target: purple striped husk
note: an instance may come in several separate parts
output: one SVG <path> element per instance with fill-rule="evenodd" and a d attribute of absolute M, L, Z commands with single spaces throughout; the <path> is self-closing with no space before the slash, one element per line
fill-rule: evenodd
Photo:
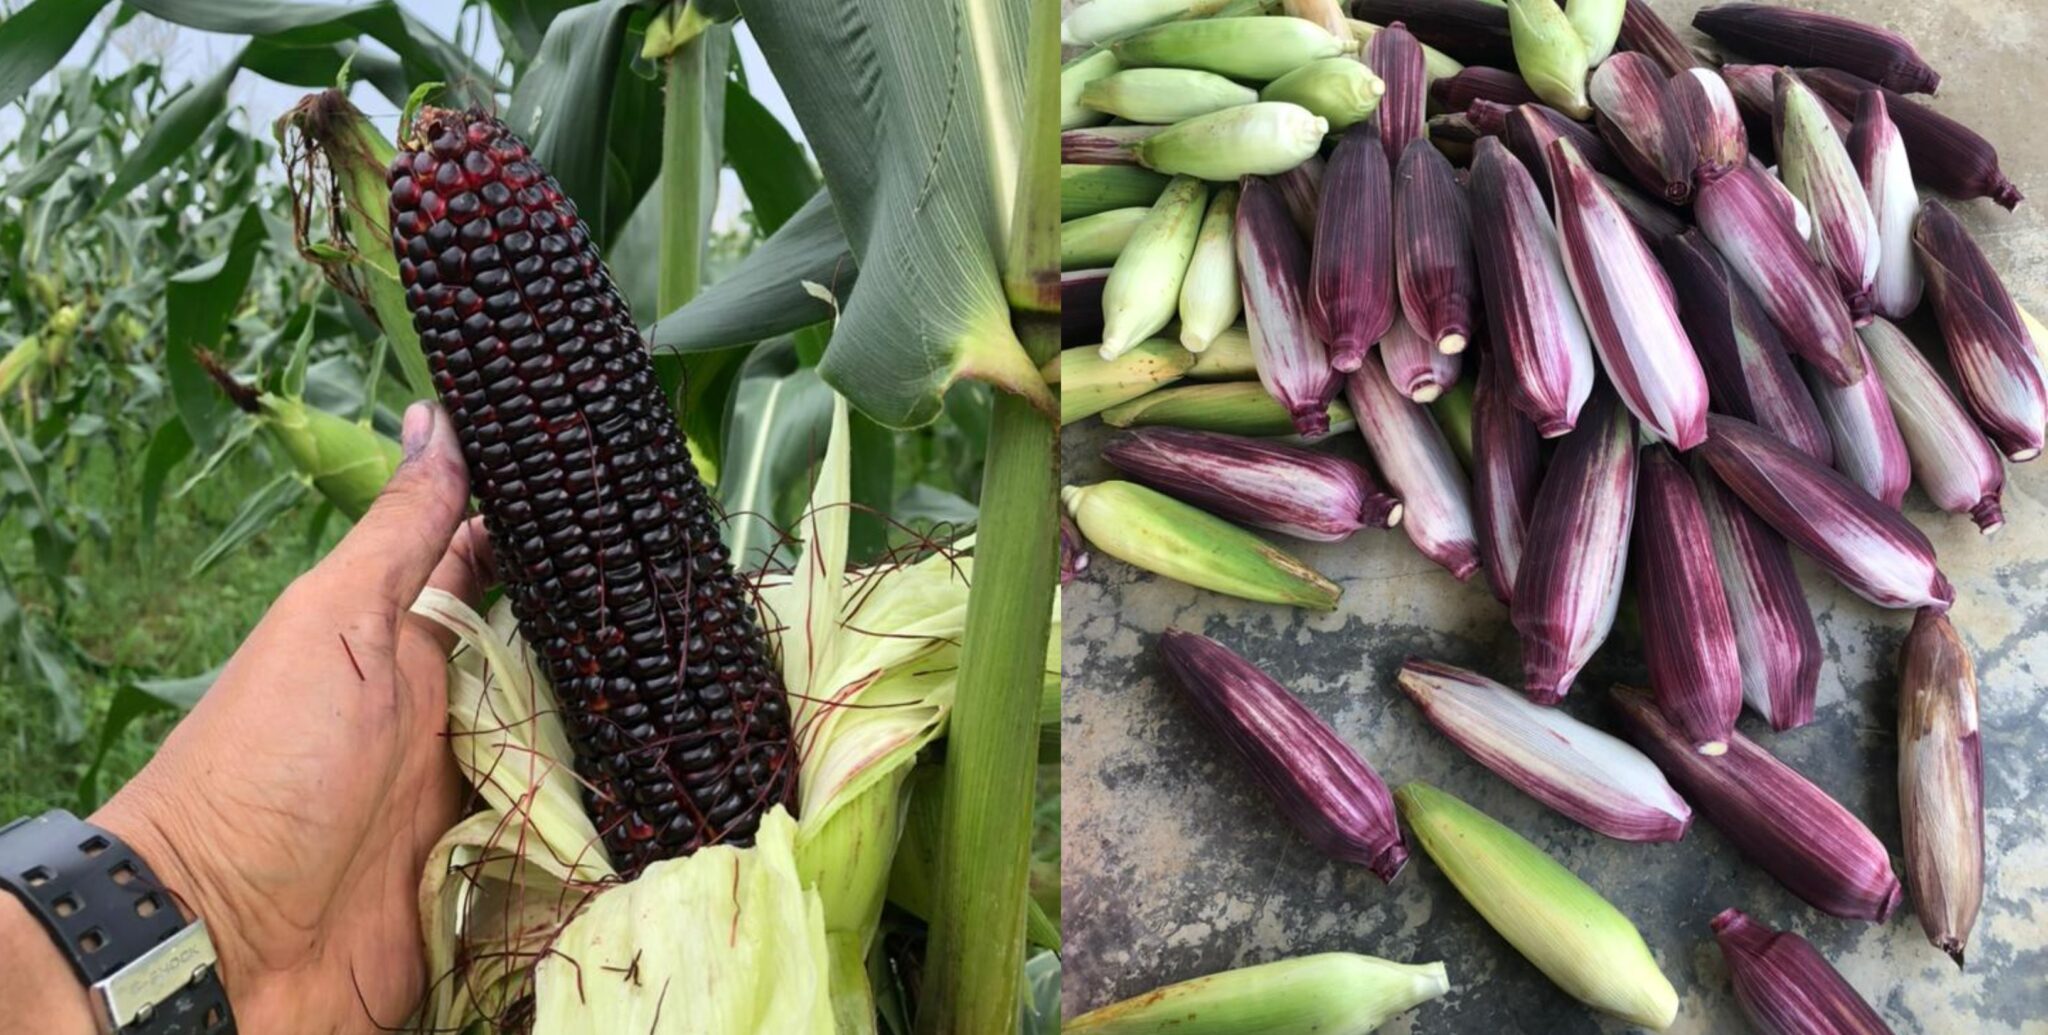
<path fill-rule="evenodd" d="M 1105 268 L 1082 270 L 1062 271 L 1060 288 L 1062 340 L 1070 342 L 1100 342 L 1103 325 L 1101 298 L 1110 270 Z"/>
<path fill-rule="evenodd" d="M 1603 185 L 1622 208 L 1646 245 L 1653 248 L 1663 241 L 1683 234 L 1690 228 L 1690 224 L 1680 211 L 1643 193 L 1632 183 L 1601 174 L 1596 174 Z"/>
<path fill-rule="evenodd" d="M 1849 479 L 1787 445 L 1755 424 L 1717 414 L 1709 416 L 1709 439 L 1699 449 L 1719 479 L 1767 523 L 1865 599 L 1880 606 L 1897 608 L 1930 606 L 1944 611 L 1954 600 L 1954 590 L 1937 566 L 1933 547 L 1924 534 L 1896 510 L 1882 504 Z"/>
<path fill-rule="evenodd" d="M 1848 150 L 1878 223 L 1879 265 L 1872 292 L 1875 312 L 1890 319 L 1904 319 L 1918 308 L 1925 286 L 1911 237 L 1922 206 L 1908 157 L 1882 93 L 1873 89 L 1860 97 L 1854 123 L 1848 139 Z"/>
<path fill-rule="evenodd" d="M 1385 89 L 1378 107 L 1368 123 L 1377 126 L 1390 166 L 1398 166 L 1410 143 L 1424 138 L 1429 94 L 1425 72 L 1425 61 L 1421 45 L 1401 22 L 1396 21 L 1374 34 L 1365 47 L 1364 62 L 1383 82 Z"/>
<path fill-rule="evenodd" d="M 1813 399 L 1799 375 L 1777 331 L 1745 285 L 1736 279 L 1717 250 L 1695 230 L 1666 242 L 1658 251 L 1676 294 L 1682 318 L 1708 381 L 1712 406 L 1716 411 L 1757 423 L 1823 463 L 1833 462 L 1833 444 Z"/>
<path fill-rule="evenodd" d="M 1781 180 L 1809 210 L 1815 231 L 1808 240 L 1812 254 L 1833 279 L 1857 326 L 1867 323 L 1874 310 L 1872 292 L 1879 261 L 1878 223 L 1846 144 L 1847 135 L 1834 129 L 1828 118 L 1827 106 L 1801 80 L 1783 71 L 1775 80 L 1776 98 L 1775 115 Z"/>
<path fill-rule="evenodd" d="M 1312 240 L 1315 234 L 1324 166 L 1320 157 L 1312 156 L 1288 171 L 1269 178 L 1271 183 L 1277 188 L 1292 222 L 1305 240 Z"/>
<path fill-rule="evenodd" d="M 1537 103 L 1538 97 L 1519 74 L 1512 71 L 1482 66 L 1470 66 L 1452 76 L 1435 80 L 1428 88 L 1429 100 L 1444 111 L 1461 113 L 1466 111 L 1476 99 L 1510 107 L 1525 103 Z"/>
<path fill-rule="evenodd" d="M 1364 866 L 1389 883 L 1405 865 L 1408 852 L 1395 818 L 1391 794 L 1379 776 L 1362 757 L 1284 687 L 1242 657 L 1210 638 L 1171 628 L 1160 636 L 1159 651 L 1167 669 L 1201 720 L 1229 744 L 1280 811 L 1309 842 L 1331 858 Z"/>
<path fill-rule="evenodd" d="M 1073 581 L 1086 571 L 1090 562 L 1086 541 L 1066 509 L 1062 507 L 1059 512 L 1060 528 L 1060 563 L 1059 582 L 1063 585 Z"/>
<path fill-rule="evenodd" d="M 1563 709 L 1539 706 L 1485 676 L 1442 663 L 1412 657 L 1403 662 L 1396 683 L 1417 705 L 1430 723 L 1472 758 L 1543 804 L 1590 829 L 1621 841 L 1669 842 L 1681 840 L 1691 824 L 1692 811 L 1648 758 L 1620 739 L 1570 717 Z"/>
<path fill-rule="evenodd" d="M 1164 125 L 1103 125 L 1063 131 L 1061 135 L 1061 164 L 1092 165 L 1133 164 L 1137 161 L 1133 145 L 1169 127 Z"/>
<path fill-rule="evenodd" d="M 1630 173 L 1595 131 L 1551 108 L 1538 104 L 1525 104 L 1504 112 L 1501 136 L 1528 170 L 1549 204 L 1554 204 L 1548 164 L 1550 144 L 1560 138 L 1570 140 L 1583 159 L 1604 176 L 1623 177 Z"/>
<path fill-rule="evenodd" d="M 1380 344 L 1380 356 L 1390 382 L 1401 394 L 1418 403 L 1432 403 L 1457 382 L 1462 368 L 1462 355 L 1441 352 L 1417 333 L 1405 319 L 1397 320 Z"/>
<path fill-rule="evenodd" d="M 1701 9 L 1694 17 L 1693 26 L 1734 50 L 1761 61 L 1799 66 L 1812 65 L 1841 69 L 1904 93 L 1934 93 L 1942 77 L 1920 56 L 1909 41 L 1894 31 L 1834 15 L 1754 3 L 1728 3 Z"/>
<path fill-rule="evenodd" d="M 1589 338 L 1560 253 L 1557 229 L 1529 170 L 1495 137 L 1479 142 L 1469 176 L 1477 269 L 1497 355 L 1512 365 L 1512 377 L 1501 377 L 1503 394 L 1534 423 L 1541 437 L 1556 437 L 1571 430 L 1594 382 L 1594 361 Z"/>
<path fill-rule="evenodd" d="M 1234 232 L 1247 327 L 1260 380 L 1270 395 L 1287 409 L 1299 434 L 1317 437 L 1328 432 L 1328 405 L 1342 385 L 1338 373 L 1331 367 L 1326 349 L 1309 324 L 1305 297 L 1309 254 L 1285 209 L 1277 188 L 1260 176 L 1243 178 Z"/>
<path fill-rule="evenodd" d="M 1883 378 L 1891 408 L 1911 462 L 1913 474 L 1932 502 L 1946 512 L 1969 515 L 1986 536 L 2002 527 L 2001 495 L 2005 482 L 2002 461 L 1994 448 L 1919 349 L 1893 324 L 1880 318 L 1859 331 L 1875 373 Z"/>
<path fill-rule="evenodd" d="M 1898 905 L 1902 890 L 1884 846 L 1860 820 L 1811 782 L 1738 731 L 1731 734 L 1725 755 L 1710 757 L 1694 751 L 1687 735 L 1668 719 L 1645 693 L 1616 685 L 1611 693 L 1628 738 L 1651 757 L 1689 803 L 1734 845 L 1740 854 L 1815 908 L 1841 918 L 1882 922 Z"/>
<path fill-rule="evenodd" d="M 1715 558 L 1735 634 L 1744 702 L 1779 732 L 1804 725 L 1812 719 L 1822 658 L 1817 630 L 1787 544 L 1710 473 L 1703 460 L 1694 459 L 1693 475 L 1712 538 Z"/>
<path fill-rule="evenodd" d="M 1891 1035 L 1892 1031 L 1865 1000 L 1811 944 L 1794 932 L 1774 930 L 1731 907 L 1710 921 L 1743 1014 L 1759 1035 Z"/>
<path fill-rule="evenodd" d="M 2023 462 L 2040 455 L 2048 425 L 2048 397 L 2041 360 L 2005 286 L 1968 233 L 1946 206 L 1931 202 L 1923 206 L 1914 234 L 1916 250 L 1962 393 L 1984 431 L 2010 461 Z"/>
<path fill-rule="evenodd" d="M 1693 194 L 1694 147 L 1688 122 L 1669 89 L 1668 76 L 1651 58 L 1635 52 L 1621 52 L 1604 61 L 1592 74 L 1586 86 L 1602 136 L 1635 178 L 1649 193 L 1675 205 L 1688 202 Z"/>
<path fill-rule="evenodd" d="M 1473 406 L 1473 458 L 1474 504 L 1481 558 L 1491 592 L 1504 604 L 1510 603 L 1540 479 L 1539 438 L 1534 427 L 1511 402 L 1509 387 L 1514 372 L 1506 368 L 1498 351 L 1481 360 Z"/>
<path fill-rule="evenodd" d="M 1390 528 L 1401 520 L 1401 501 L 1384 491 L 1362 466 L 1344 458 L 1275 441 L 1169 427 L 1152 427 L 1115 434 L 1102 449 L 1103 459 L 1139 483 L 1233 521 L 1303 539 L 1327 542 L 1340 542 L 1362 527 Z"/>
<path fill-rule="evenodd" d="M 1983 776 L 1978 717 L 1978 687 L 1970 652 L 1945 616 L 1925 611 L 1919 613 L 1902 649 L 1899 712 L 1899 783 L 1906 880 L 1927 938 L 1962 967 L 1967 939 L 1978 915 L 1984 888 Z"/>
<path fill-rule="evenodd" d="M 1620 206 L 1566 141 L 1552 143 L 1549 161 L 1565 267 L 1601 363 L 1629 410 L 1650 430 L 1682 451 L 1695 447 L 1704 437 L 1708 395 L 1705 378 L 1677 313 L 1673 290 Z"/>
<path fill-rule="evenodd" d="M 1747 164 L 1701 186 L 1694 205 L 1700 228 L 1751 290 L 1783 334 L 1788 346 L 1837 384 L 1852 385 L 1863 376 L 1850 315 L 1842 295 L 1812 259 L 1787 210 L 1788 206 L 1767 174 Z"/>
<path fill-rule="evenodd" d="M 1879 372 L 1872 365 L 1861 382 L 1846 388 L 1838 387 L 1807 368 L 1806 377 L 1811 393 L 1834 442 L 1834 466 L 1872 496 L 1893 509 L 1898 509 L 1912 480 L 1911 461 L 1893 414 L 1886 386 Z M 1867 367 L 1870 357 L 1859 341 L 1857 347 Z"/>
<path fill-rule="evenodd" d="M 1686 735 L 1695 750 L 1712 756 L 1723 753 L 1742 706 L 1742 681 L 1735 631 L 1714 555 L 1710 527 L 1692 478 L 1664 445 L 1654 443 L 1640 447 L 1637 508 L 1631 557 L 1651 686 L 1659 709 Z"/>
<path fill-rule="evenodd" d="M 1668 86 L 1674 109 L 1687 127 L 1685 135 L 1692 146 L 1692 174 L 1695 185 L 1715 179 L 1748 162 L 1749 139 L 1740 109 L 1725 81 L 1711 70 L 1700 68 L 1686 70 L 1671 76 Z"/>
<path fill-rule="evenodd" d="M 1620 599 L 1636 499 L 1636 425 L 1624 406 L 1607 393 L 1594 396 L 1572 432 L 1564 436 L 1544 475 L 1533 508 L 1510 607 L 1511 620 L 1522 640 L 1525 694 L 1538 704 L 1554 704 L 1563 698 L 1578 673 L 1610 632 Z"/>
<path fill-rule="evenodd" d="M 1667 74 L 1675 75 L 1688 69 L 1708 67 L 1691 47 L 1683 42 L 1669 24 L 1663 20 L 1645 0 L 1627 0 L 1619 40 L 1621 49 L 1642 53 L 1656 61 Z"/>
<path fill-rule="evenodd" d="M 1464 350 L 1474 332 L 1473 317 L 1478 299 L 1469 203 L 1447 158 L 1425 139 L 1411 140 L 1395 171 L 1393 190 L 1397 280 L 1402 314 L 1415 331 L 1445 354 Z"/>
<path fill-rule="evenodd" d="M 2001 170 L 1996 150 L 1986 139 L 1961 123 L 1925 105 L 1891 91 L 1885 91 L 1888 112 L 1907 148 L 1915 180 L 1922 186 L 1962 201 L 1986 196 L 2010 210 L 2023 200 L 2023 194 Z M 1853 112 L 1862 94 L 1876 87 L 1867 80 L 1833 68 L 1801 68 L 1798 75 L 1839 113 Z"/>
<path fill-rule="evenodd" d="M 1366 122 L 1350 127 L 1341 138 L 1324 171 L 1325 194 L 1317 212 L 1309 304 L 1310 325 L 1328 346 L 1332 366 L 1341 373 L 1358 369 L 1370 349 L 1388 333 L 1398 319 L 1390 168 L 1375 128 Z"/>
<path fill-rule="evenodd" d="M 1363 368 L 1347 376 L 1347 394 L 1354 416 L 1384 481 L 1403 502 L 1402 528 L 1419 551 L 1461 581 L 1470 578 L 1480 565 L 1470 482 L 1450 444 L 1428 409 L 1398 394 L 1380 363 L 1369 360 Z"/>

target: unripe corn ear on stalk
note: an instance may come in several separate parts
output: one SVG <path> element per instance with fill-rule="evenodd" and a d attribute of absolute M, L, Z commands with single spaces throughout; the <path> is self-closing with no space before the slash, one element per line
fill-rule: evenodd
<path fill-rule="evenodd" d="M 572 203 L 501 120 L 480 113 L 422 108 L 389 171 L 392 241 L 407 299 L 439 396 L 457 431 L 522 635 L 535 647 L 560 698 L 591 813 L 622 875 L 710 844 L 748 845 L 770 806 L 795 803 L 796 757 L 783 687 L 716 527 L 716 517 L 631 317 Z"/>

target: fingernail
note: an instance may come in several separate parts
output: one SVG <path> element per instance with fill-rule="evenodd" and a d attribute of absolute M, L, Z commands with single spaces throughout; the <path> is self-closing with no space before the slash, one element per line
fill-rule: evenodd
<path fill-rule="evenodd" d="M 412 460 L 422 452 L 430 439 L 434 420 L 433 405 L 425 401 L 416 401 L 405 410 L 401 430 L 401 443 L 404 460 Z"/>

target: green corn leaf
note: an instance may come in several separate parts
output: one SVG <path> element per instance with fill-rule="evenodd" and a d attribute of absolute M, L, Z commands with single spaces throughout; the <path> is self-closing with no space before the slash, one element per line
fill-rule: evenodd
<path fill-rule="evenodd" d="M 603 0 L 562 13 L 551 21 L 536 59 L 516 85 L 505 122 L 528 143 L 537 161 L 555 177 L 589 225 L 603 228 L 608 204 L 628 205 L 628 200 L 606 198 L 607 145 L 615 84 L 629 21 L 637 6 L 634 0 Z M 657 136 L 658 124 L 641 127 L 649 136 Z"/>
<path fill-rule="evenodd" d="M 165 349 L 174 399 L 194 442 L 210 450 L 218 441 L 226 406 L 213 382 L 198 364 L 193 350 L 214 347 L 221 338 L 249 280 L 258 248 L 266 232 L 259 208 L 251 206 L 243 211 L 226 252 L 203 264 L 171 275 L 165 289 L 167 324 Z"/>
<path fill-rule="evenodd" d="M 35 0 L 0 23 L 0 105 L 11 104 L 22 97 L 69 52 L 86 29 L 106 5 L 107 0 Z"/>
<path fill-rule="evenodd" d="M 809 199 L 818 192 L 818 178 L 803 150 L 777 118 L 768 111 L 738 79 L 727 79 L 725 90 L 726 118 L 724 144 L 729 163 L 745 191 L 755 219 L 764 234 L 774 235 Z"/>
<path fill-rule="evenodd" d="M 123 198 L 131 190 L 154 176 L 187 150 L 226 109 L 228 90 L 240 69 L 242 57 L 239 53 L 211 76 L 193 83 L 164 109 L 133 151 L 129 152 L 101 200 L 102 205 Z"/>
<path fill-rule="evenodd" d="M 194 560 L 189 571 L 190 577 L 197 578 L 268 530 L 277 520 L 294 507 L 307 495 L 308 487 L 297 475 L 288 473 L 280 476 L 249 497 L 228 525 Z"/>
<path fill-rule="evenodd" d="M 724 349 L 785 334 L 834 318 L 836 305 L 819 298 L 806 289 L 806 284 L 819 285 L 841 304 L 853 290 L 857 269 L 829 197 L 822 191 L 813 195 L 779 231 L 755 248 L 731 273 L 702 290 L 690 303 L 662 317 L 650 331 L 650 345 L 658 351 L 689 353 Z"/>

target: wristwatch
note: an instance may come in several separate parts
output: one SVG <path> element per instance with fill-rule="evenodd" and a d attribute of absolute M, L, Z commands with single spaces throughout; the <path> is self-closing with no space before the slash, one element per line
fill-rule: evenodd
<path fill-rule="evenodd" d="M 18 819 L 0 829 L 0 885 L 20 899 L 53 937 L 87 989 L 101 1035 L 224 1035 L 236 1030 L 217 970 L 217 955 L 202 918 L 186 925 L 173 898 L 137 854 L 111 834 L 59 809 L 37 817 Z"/>

